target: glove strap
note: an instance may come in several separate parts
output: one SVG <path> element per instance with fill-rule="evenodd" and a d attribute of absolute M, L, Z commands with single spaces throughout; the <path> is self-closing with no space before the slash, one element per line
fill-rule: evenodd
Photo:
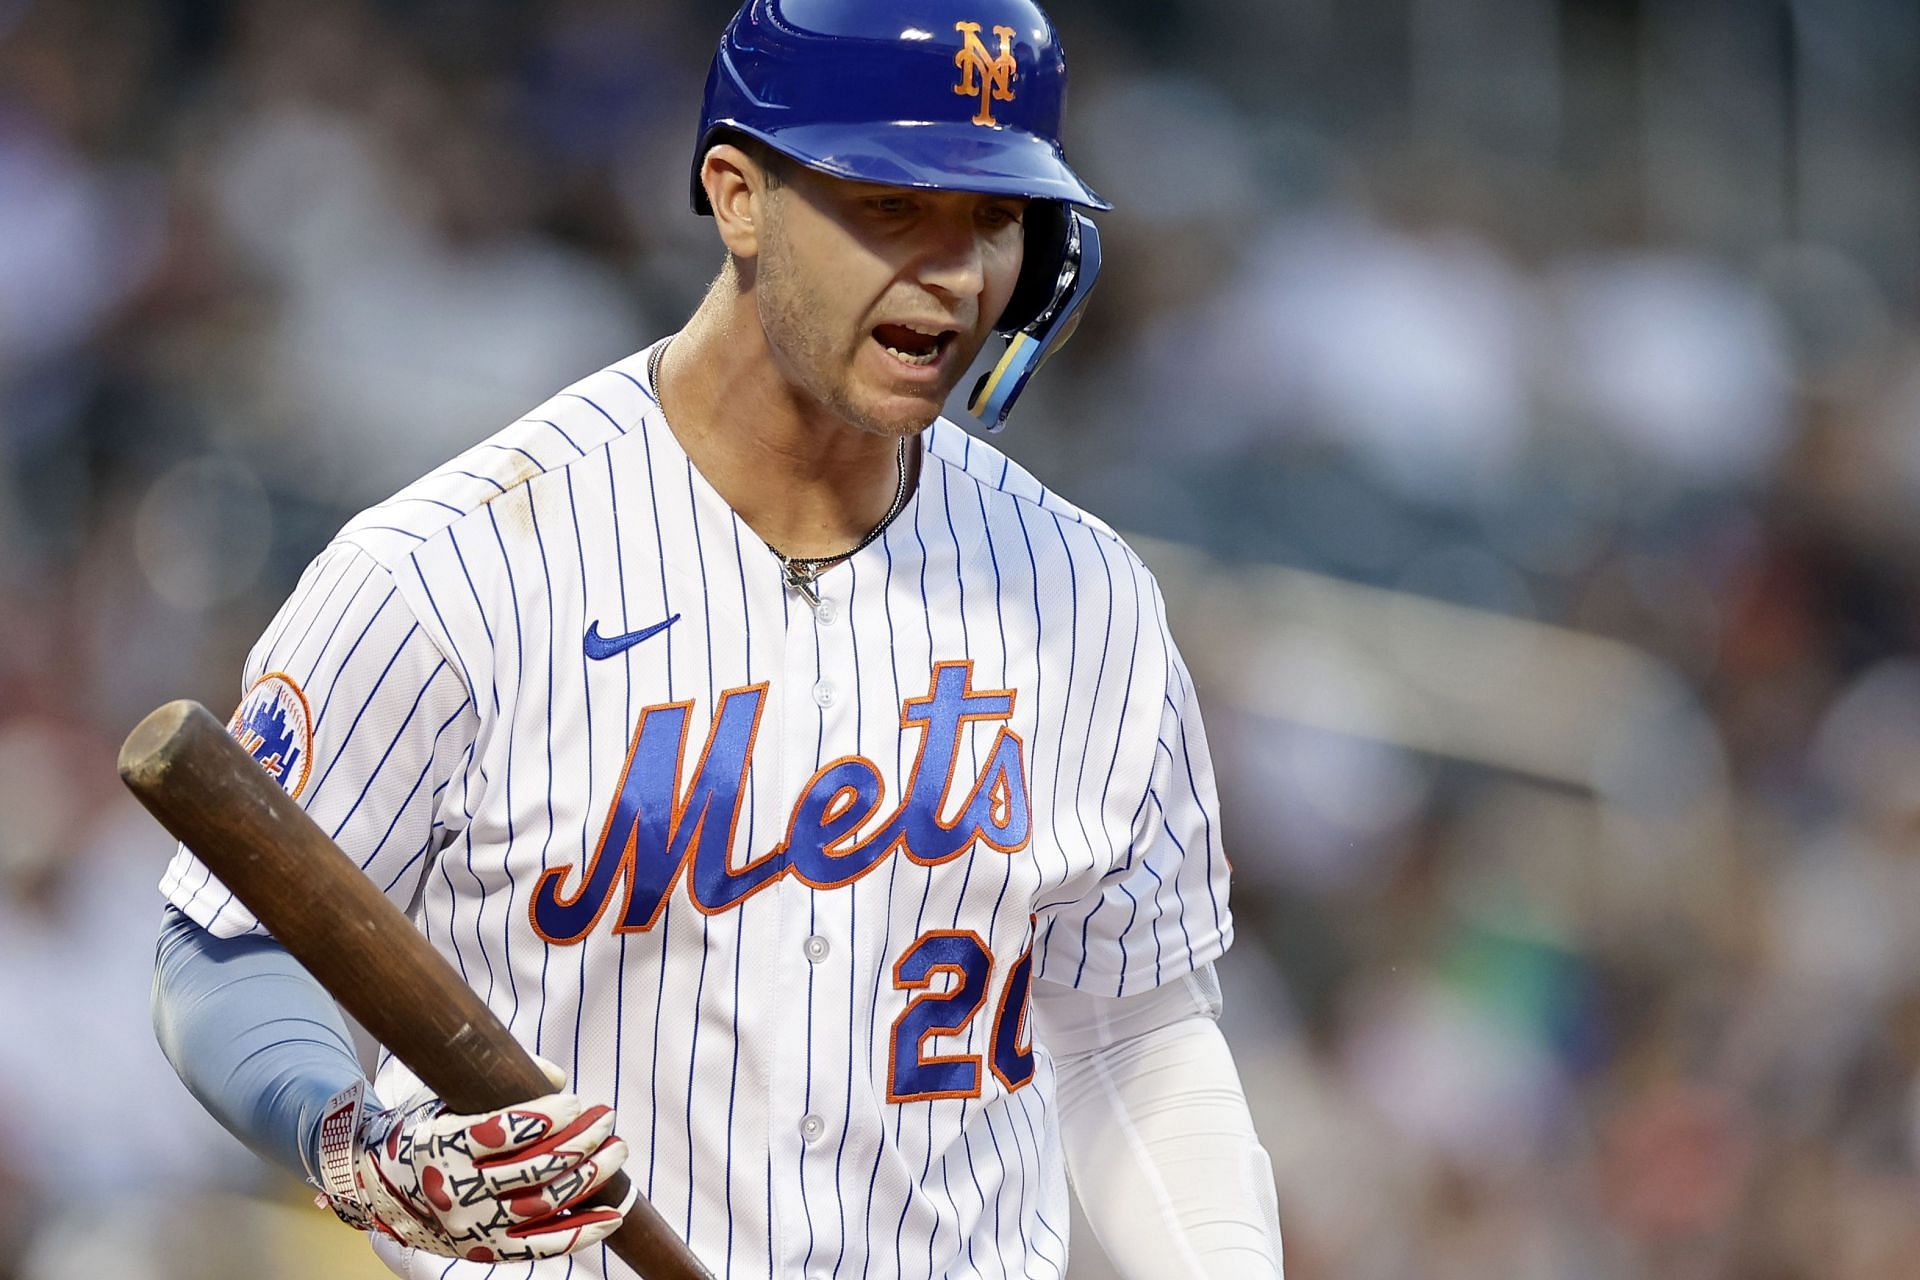
<path fill-rule="evenodd" d="M 363 1080 L 350 1086 L 329 1100 L 324 1110 L 319 1132 L 317 1181 L 325 1204 L 346 1224 L 358 1230 L 371 1230 L 375 1224 L 373 1214 L 360 1194 L 356 1174 L 359 1137 L 364 1106 L 365 1084 Z"/>

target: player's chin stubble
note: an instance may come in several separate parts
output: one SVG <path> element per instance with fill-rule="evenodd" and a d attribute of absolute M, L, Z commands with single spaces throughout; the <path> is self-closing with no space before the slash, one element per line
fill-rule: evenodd
<path fill-rule="evenodd" d="M 769 235 L 756 262 L 756 291 L 760 320 L 769 345 L 777 351 L 807 397 L 858 430 L 891 438 L 915 435 L 936 420 L 949 387 L 943 387 L 941 400 L 931 404 L 923 402 L 902 412 L 882 415 L 875 406 L 862 404 L 856 399 L 852 373 L 863 345 L 872 339 L 864 331 L 856 336 L 852 351 L 844 353 L 839 339 L 821 321 L 815 293 L 801 282 L 786 245 L 775 236 Z"/>

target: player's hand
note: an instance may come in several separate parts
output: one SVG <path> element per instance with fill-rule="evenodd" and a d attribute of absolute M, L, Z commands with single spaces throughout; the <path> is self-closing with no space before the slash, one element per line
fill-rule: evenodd
<path fill-rule="evenodd" d="M 333 1205 L 348 1221 L 371 1219 L 372 1227 L 409 1246 L 440 1255 L 479 1261 L 528 1261 L 565 1254 L 596 1244 L 616 1229 L 635 1198 L 632 1193 L 619 1206 L 583 1205 L 620 1168 L 627 1156 L 627 1144 L 613 1135 L 614 1115 L 606 1105 L 587 1106 L 571 1092 L 557 1091 L 532 1101 L 481 1115 L 450 1115 L 436 1096 L 424 1094 L 396 1109 L 364 1112 L 354 1147 L 355 1205 Z M 559 1090 L 566 1078 L 557 1067 L 541 1062 Z"/>

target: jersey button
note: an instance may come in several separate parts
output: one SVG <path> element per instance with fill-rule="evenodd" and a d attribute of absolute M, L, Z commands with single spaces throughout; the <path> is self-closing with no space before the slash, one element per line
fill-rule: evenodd
<path fill-rule="evenodd" d="M 822 708 L 830 708 L 836 700 L 837 692 L 835 685 L 831 681 L 823 679 L 815 684 L 812 691 L 814 700 Z"/>
<path fill-rule="evenodd" d="M 818 935 L 812 935 L 807 938 L 803 945 L 804 951 L 810 962 L 817 964 L 823 961 L 828 955 L 830 951 L 830 944 L 825 937 Z"/>
<path fill-rule="evenodd" d="M 803 1118 L 800 1128 L 804 1140 L 809 1143 L 817 1141 L 824 1135 L 826 1128 L 824 1120 L 818 1114 L 809 1114 Z"/>
<path fill-rule="evenodd" d="M 817 622 L 822 625 L 830 626 L 837 622 L 840 616 L 840 606 L 834 599 L 823 599 L 819 606 L 813 611 Z"/>

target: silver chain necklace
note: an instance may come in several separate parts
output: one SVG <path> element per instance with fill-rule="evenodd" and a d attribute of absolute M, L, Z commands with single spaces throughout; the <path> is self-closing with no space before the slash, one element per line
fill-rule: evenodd
<path fill-rule="evenodd" d="M 877 540 L 897 517 L 905 504 L 907 489 L 907 466 L 906 441 L 903 437 L 898 443 L 896 458 L 897 472 L 896 488 L 891 504 L 882 519 L 851 549 L 828 556 L 804 558 L 788 556 L 767 542 L 768 549 L 780 563 L 786 585 L 801 594 L 811 606 L 817 609 L 821 603 L 816 584 L 818 574 L 824 569 L 854 556 Z"/>
<path fill-rule="evenodd" d="M 875 542 L 899 515 L 905 506 L 908 486 L 907 441 L 903 436 L 898 442 L 896 454 L 896 488 L 888 510 L 877 524 L 853 547 L 843 552 L 821 557 L 795 557 L 787 555 L 763 539 L 767 548 L 780 564 L 785 585 L 800 594 L 813 609 L 822 605 L 816 582 L 820 572 L 857 554 Z M 648 375 L 657 402 L 660 394 L 659 369 L 668 343 L 663 342 L 655 348 L 649 359 Z"/>

